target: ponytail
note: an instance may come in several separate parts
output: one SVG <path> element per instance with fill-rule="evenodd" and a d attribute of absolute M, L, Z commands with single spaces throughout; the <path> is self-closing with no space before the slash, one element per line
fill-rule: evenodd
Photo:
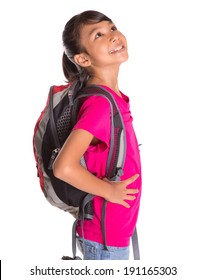
<path fill-rule="evenodd" d="M 71 82 L 75 80 L 78 77 L 79 73 L 77 68 L 73 62 L 69 59 L 65 53 L 64 51 L 62 58 L 62 66 L 64 75 L 67 81 L 67 82 Z"/>

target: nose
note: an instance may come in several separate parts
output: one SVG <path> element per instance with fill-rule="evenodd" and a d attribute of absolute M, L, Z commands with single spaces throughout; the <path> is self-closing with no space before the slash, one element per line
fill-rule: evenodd
<path fill-rule="evenodd" d="M 110 37 L 110 42 L 116 42 L 119 38 L 117 34 L 112 33 Z"/>

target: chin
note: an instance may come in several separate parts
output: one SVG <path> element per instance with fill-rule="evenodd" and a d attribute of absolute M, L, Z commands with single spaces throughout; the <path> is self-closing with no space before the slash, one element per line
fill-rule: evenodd
<path fill-rule="evenodd" d="M 122 55 L 121 61 L 122 63 L 127 61 L 129 59 L 129 55 L 128 54 L 123 56 Z"/>

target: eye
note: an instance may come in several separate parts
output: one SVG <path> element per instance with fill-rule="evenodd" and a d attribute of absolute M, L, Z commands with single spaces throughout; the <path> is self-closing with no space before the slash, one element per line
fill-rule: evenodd
<path fill-rule="evenodd" d="M 117 30 L 116 26 L 112 26 L 111 29 L 111 31 L 116 31 Z"/>
<path fill-rule="evenodd" d="M 95 38 L 96 39 L 97 39 L 103 35 L 101 32 L 97 32 L 99 33 L 96 33 Z"/>

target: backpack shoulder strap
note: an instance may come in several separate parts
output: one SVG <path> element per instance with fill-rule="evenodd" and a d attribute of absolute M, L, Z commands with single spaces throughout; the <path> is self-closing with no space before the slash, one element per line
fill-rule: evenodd
<path fill-rule="evenodd" d="M 132 236 L 132 240 L 133 254 L 134 260 L 140 260 L 140 256 L 139 245 L 138 236 L 136 227 L 135 226 L 135 230 Z"/>
<path fill-rule="evenodd" d="M 110 92 L 104 88 L 98 85 L 90 85 L 81 89 L 76 100 L 83 97 L 87 97 L 92 95 L 101 96 L 105 98 L 109 101 L 111 110 L 111 129 L 110 148 L 107 162 L 106 175 L 107 178 L 113 181 L 117 181 L 120 180 L 120 176 L 123 175 L 123 168 L 125 160 L 126 148 L 126 138 L 125 129 L 121 114 L 117 104 Z"/>

